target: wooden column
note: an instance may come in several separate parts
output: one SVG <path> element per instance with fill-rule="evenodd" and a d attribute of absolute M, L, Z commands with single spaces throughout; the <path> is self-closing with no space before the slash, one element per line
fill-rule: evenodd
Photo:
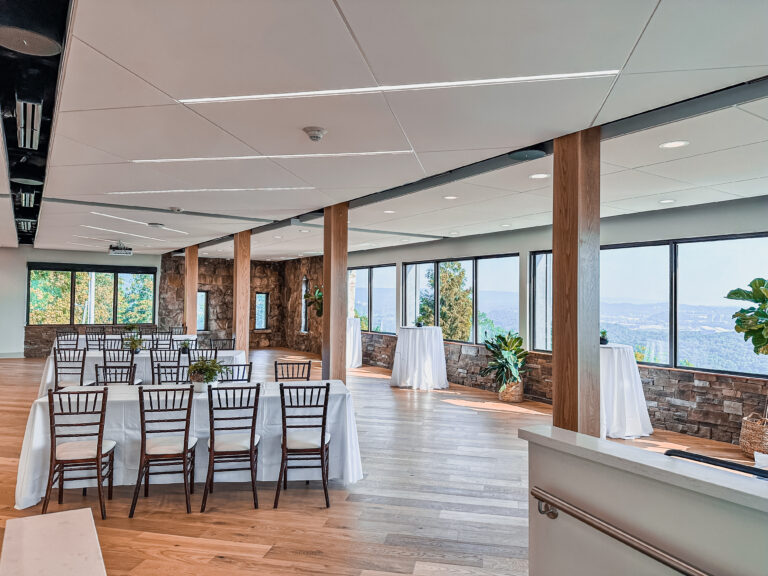
<path fill-rule="evenodd" d="M 596 127 L 558 138 L 554 140 L 553 206 L 553 421 L 555 426 L 595 436 L 600 434 L 599 286 L 600 137 L 600 128 Z"/>
<path fill-rule="evenodd" d="M 198 245 L 190 246 L 185 249 L 184 282 L 184 303 L 183 324 L 186 325 L 188 334 L 197 334 L 197 302 L 198 280 Z"/>
<path fill-rule="evenodd" d="M 322 378 L 346 381 L 346 331 L 347 309 L 347 259 L 348 237 L 348 204 L 343 203 L 324 208 L 324 279 L 323 284 L 324 300 L 322 354 Z"/>
<path fill-rule="evenodd" d="M 249 351 L 250 311 L 251 297 L 250 282 L 251 250 L 251 233 L 249 229 L 234 235 L 233 287 L 233 333 L 236 349 Z"/>

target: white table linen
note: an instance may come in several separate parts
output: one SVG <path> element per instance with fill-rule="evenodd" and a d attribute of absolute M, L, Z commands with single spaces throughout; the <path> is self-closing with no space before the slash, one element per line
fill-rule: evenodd
<path fill-rule="evenodd" d="M 136 366 L 136 378 L 140 379 L 145 383 L 152 383 L 151 357 L 149 350 L 141 350 L 141 352 L 134 356 L 134 362 Z M 103 352 L 98 350 L 88 350 L 86 354 L 83 382 L 96 381 L 95 370 L 95 364 L 103 365 Z M 55 381 L 55 369 L 52 354 L 46 360 L 39 390 L 38 397 L 44 397 L 49 389 L 54 389 Z M 246 353 L 241 350 L 219 350 L 217 358 L 223 364 L 246 364 Z M 180 363 L 184 366 L 188 365 L 188 355 L 182 354 Z"/>
<path fill-rule="evenodd" d="M 347 317 L 346 342 L 346 368 L 358 368 L 362 366 L 362 350 L 361 327 L 361 318 Z"/>
<path fill-rule="evenodd" d="M 632 346 L 618 344 L 600 345 L 601 438 L 635 438 L 652 434 L 653 430 L 648 412 L 638 368 Z"/>
<path fill-rule="evenodd" d="M 172 335 L 172 339 L 176 341 L 182 341 L 186 340 L 195 341 L 198 339 L 198 335 L 190 335 Z M 85 334 L 79 334 L 77 346 L 79 348 L 86 348 L 87 341 Z M 145 335 L 147 334 L 141 336 L 143 343 L 148 346 L 152 341 L 151 335 Z M 117 334 L 107 334 L 104 338 L 117 340 L 122 338 L 122 336 Z M 52 349 L 56 347 L 55 340 Z"/>
<path fill-rule="evenodd" d="M 398 336 L 391 379 L 391 386 L 421 390 L 443 389 L 448 387 L 445 354 L 441 327 L 428 326 L 430 327 L 401 327 Z"/>
<path fill-rule="evenodd" d="M 137 478 L 140 450 L 140 421 L 138 388 L 134 386 L 112 386 L 109 391 L 105 420 L 104 438 L 116 441 L 114 481 L 115 485 L 134 485 Z M 49 465 L 50 435 L 47 397 L 36 399 L 31 407 L 19 462 L 16 490 L 16 509 L 23 509 L 37 504 L 44 495 Z M 331 436 L 329 452 L 329 477 L 348 484 L 358 482 L 363 476 L 352 396 L 342 381 L 331 381 L 328 409 L 328 431 Z M 257 480 L 262 481 L 277 481 L 281 459 L 282 418 L 279 385 L 275 383 L 264 383 L 262 388 L 258 411 L 256 433 L 260 435 Z M 207 471 L 208 455 L 209 421 L 207 393 L 194 394 L 189 434 L 197 437 L 195 481 L 204 484 Z M 249 482 L 251 477 L 249 471 L 216 472 L 215 482 Z M 295 470 L 289 471 L 289 480 L 321 479 L 319 469 Z M 179 483 L 183 481 L 180 475 L 154 476 L 151 483 Z M 67 483 L 68 487 L 96 486 L 94 480 Z M 323 384 L 326 382 L 310 382 L 306 384 Z"/>

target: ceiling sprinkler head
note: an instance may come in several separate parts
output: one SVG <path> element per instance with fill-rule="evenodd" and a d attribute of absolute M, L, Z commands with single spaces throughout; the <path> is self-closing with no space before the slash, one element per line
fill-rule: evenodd
<path fill-rule="evenodd" d="M 168 208 L 170 211 L 175 213 L 179 213 L 183 212 L 183 208 L 174 206 L 172 206 Z"/>
<path fill-rule="evenodd" d="M 327 132 L 327 130 L 321 127 L 313 126 L 303 128 L 303 131 L 307 134 L 311 141 L 316 142 L 320 141 L 324 136 Z"/>

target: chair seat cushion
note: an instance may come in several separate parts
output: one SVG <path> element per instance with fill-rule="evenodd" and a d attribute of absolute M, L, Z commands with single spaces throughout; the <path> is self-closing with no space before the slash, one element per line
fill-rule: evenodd
<path fill-rule="evenodd" d="M 97 457 L 97 440 L 85 440 L 83 441 L 72 441 L 59 444 L 56 448 L 56 456 L 57 460 L 77 460 Z M 102 454 L 105 454 L 112 450 L 116 445 L 115 441 L 104 439 L 102 442 Z"/>
<path fill-rule="evenodd" d="M 287 441 L 286 446 L 288 450 L 296 450 L 320 448 L 320 429 L 314 428 L 306 429 L 287 429 Z M 325 433 L 325 444 L 329 444 L 331 436 L 329 432 Z"/>
<path fill-rule="evenodd" d="M 183 435 L 177 435 L 173 436 L 150 436 L 147 438 L 146 449 L 146 454 L 181 454 L 183 445 Z M 198 438 L 189 435 L 188 442 L 188 448 L 191 449 L 196 445 Z"/>
<path fill-rule="evenodd" d="M 249 451 L 251 447 L 250 440 L 250 432 L 242 433 L 223 433 L 215 435 L 215 448 L 216 452 L 224 452 Z M 254 435 L 254 446 L 259 444 L 260 435 Z M 210 438 L 207 445 L 210 449 Z"/>

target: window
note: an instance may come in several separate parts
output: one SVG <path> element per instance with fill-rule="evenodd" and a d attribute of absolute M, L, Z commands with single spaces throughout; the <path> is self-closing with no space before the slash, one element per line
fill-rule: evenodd
<path fill-rule="evenodd" d="M 308 332 L 308 305 L 307 301 L 305 297 L 309 292 L 309 284 L 308 280 L 305 275 L 302 281 L 301 302 L 301 325 L 300 332 Z"/>
<path fill-rule="evenodd" d="M 532 304 L 531 308 L 532 324 L 533 348 L 539 350 L 552 350 L 552 252 L 543 252 L 531 254 L 531 300 Z"/>
<path fill-rule="evenodd" d="M 479 343 L 498 334 L 504 334 L 519 331 L 519 256 L 506 256 L 502 257 L 481 258 L 477 260 L 477 312 L 478 332 L 477 339 Z"/>
<path fill-rule="evenodd" d="M 371 268 L 371 306 L 370 329 L 375 332 L 395 333 L 396 329 L 396 267 L 392 265 Z"/>
<path fill-rule="evenodd" d="M 51 324 L 154 323 L 155 268 L 125 267 L 70 264 L 28 263 L 28 325 Z"/>
<path fill-rule="evenodd" d="M 439 284 L 438 288 L 439 306 L 439 324 L 442 328 L 444 339 L 465 342 L 473 342 L 473 260 L 468 260 L 441 262 L 439 266 Z"/>
<path fill-rule="evenodd" d="M 266 330 L 268 327 L 268 311 L 269 295 L 266 293 L 257 293 L 255 298 L 254 329 L 257 330 Z"/>
<path fill-rule="evenodd" d="M 421 323 L 427 326 L 435 326 L 435 262 L 411 264 L 405 264 L 405 295 L 404 299 L 405 307 L 405 325 L 412 326 Z"/>
<path fill-rule="evenodd" d="M 196 325 L 197 331 L 208 331 L 208 293 L 205 291 L 197 291 Z"/>
<path fill-rule="evenodd" d="M 746 288 L 755 277 L 766 278 L 768 257 L 768 237 L 681 243 L 677 246 L 677 366 L 765 375 L 768 371 L 768 357 L 755 355 L 751 343 L 744 341 L 743 336 L 734 331 L 733 313 L 742 308 L 750 307 L 750 303 L 726 299 L 725 295 L 731 290 L 737 288 Z"/>
<path fill-rule="evenodd" d="M 601 249 L 600 257 L 600 328 L 606 330 L 610 342 L 631 345 L 638 361 L 660 364 L 669 364 L 670 284 L 669 244 L 664 245 Z"/>
<path fill-rule="evenodd" d="M 369 330 L 369 268 L 363 269 L 353 269 L 348 271 L 348 303 L 349 307 L 348 314 L 349 317 L 360 318 L 361 324 L 361 329 L 365 331 Z"/>

